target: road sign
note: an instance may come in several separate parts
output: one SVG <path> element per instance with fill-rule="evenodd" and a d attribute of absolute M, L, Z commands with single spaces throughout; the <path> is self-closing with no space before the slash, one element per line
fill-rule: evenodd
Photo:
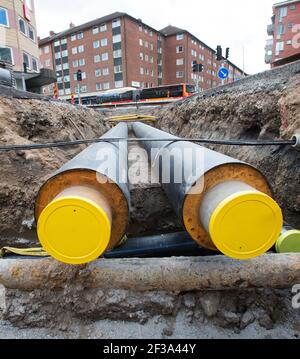
<path fill-rule="evenodd" d="M 229 72 L 227 68 L 222 67 L 222 68 L 219 69 L 218 75 L 220 79 L 224 80 L 228 78 L 229 76 Z"/>

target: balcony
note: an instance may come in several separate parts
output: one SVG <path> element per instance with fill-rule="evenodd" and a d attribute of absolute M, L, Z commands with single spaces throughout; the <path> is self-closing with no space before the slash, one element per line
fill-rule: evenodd
<path fill-rule="evenodd" d="M 267 64 L 271 64 L 273 59 L 273 55 L 266 52 L 265 57 L 265 63 Z"/>
<path fill-rule="evenodd" d="M 267 32 L 269 36 L 274 36 L 274 24 L 271 24 L 267 26 Z"/>
<path fill-rule="evenodd" d="M 268 51 L 272 51 L 273 47 L 273 43 L 274 43 L 273 39 L 269 39 L 267 40 L 266 41 L 265 50 Z"/>

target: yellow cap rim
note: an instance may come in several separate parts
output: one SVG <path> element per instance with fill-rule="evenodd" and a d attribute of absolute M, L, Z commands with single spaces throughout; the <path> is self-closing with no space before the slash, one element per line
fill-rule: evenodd
<path fill-rule="evenodd" d="M 283 222 L 282 212 L 278 204 L 270 197 L 264 193 L 251 191 L 243 191 L 228 197 L 218 205 L 212 215 L 209 229 L 212 240 L 219 251 L 229 257 L 240 260 L 245 260 L 257 257 L 265 253 L 274 246 L 280 234 L 282 228 Z"/>
<path fill-rule="evenodd" d="M 37 229 L 39 239 L 43 247 L 47 253 L 57 260 L 66 264 L 73 264 L 75 265 L 88 263 L 100 257 L 105 251 L 109 244 L 111 233 L 111 224 L 107 215 L 103 209 L 91 200 L 79 197 L 62 197 L 50 203 L 42 212 L 39 218 Z"/>

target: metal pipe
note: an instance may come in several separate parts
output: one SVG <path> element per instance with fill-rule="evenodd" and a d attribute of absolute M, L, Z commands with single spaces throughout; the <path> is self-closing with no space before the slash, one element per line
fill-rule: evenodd
<path fill-rule="evenodd" d="M 108 142 L 101 142 L 90 146 L 58 170 L 55 174 L 51 176 L 41 188 L 36 199 L 35 214 L 39 239 L 44 249 L 57 260 L 69 264 L 84 264 L 94 260 L 99 257 L 106 251 L 119 244 L 124 237 L 129 219 L 130 196 L 128 188 L 128 175 L 127 142 L 112 143 Z M 128 138 L 128 128 L 126 124 L 119 124 L 101 138 Z"/>
<path fill-rule="evenodd" d="M 110 251 L 105 253 L 104 257 L 109 259 L 114 258 L 152 258 L 175 257 L 185 256 L 186 257 L 195 256 L 212 255 L 213 252 L 200 247 L 189 235 L 187 232 L 177 232 L 173 233 L 128 239 L 122 246 L 115 248 Z"/>
<path fill-rule="evenodd" d="M 214 250 L 218 250 L 230 257 L 243 260 L 257 257 L 272 248 L 279 237 L 283 222 L 281 209 L 272 198 L 272 191 L 268 182 L 262 173 L 250 165 L 190 142 L 171 142 L 180 139 L 167 133 L 141 123 L 133 123 L 133 129 L 137 138 L 148 138 L 143 144 L 152 160 L 156 173 L 173 207 L 190 235 L 200 246 Z M 166 182 L 162 179 L 165 169 L 168 165 L 170 172 L 170 180 Z M 178 170 L 185 174 L 180 182 L 176 180 Z M 161 138 L 170 140 L 159 142 L 151 139 Z"/>

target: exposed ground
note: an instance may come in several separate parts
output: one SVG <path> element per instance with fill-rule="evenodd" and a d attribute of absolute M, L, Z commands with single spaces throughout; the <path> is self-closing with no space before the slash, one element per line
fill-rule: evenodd
<path fill-rule="evenodd" d="M 214 91 L 210 91 L 180 103 L 174 106 L 169 106 L 158 113 L 159 118 L 158 127 L 166 131 L 181 137 L 216 139 L 240 139 L 253 140 L 276 139 L 290 139 L 295 134 L 300 132 L 300 61 L 281 68 L 248 78 L 232 85 L 221 87 Z M 256 166 L 264 173 L 269 180 L 274 190 L 275 197 L 283 208 L 286 220 L 296 227 L 300 228 L 300 151 L 287 147 L 254 147 L 212 146 L 211 148 Z"/>
<path fill-rule="evenodd" d="M 98 290 L 85 292 L 85 288 L 67 283 L 54 292 L 47 288 L 32 291 L 4 290 L 0 285 L 0 338 L 48 338 L 287 338 L 298 338 L 300 331 L 300 311 L 292 308 L 291 288 L 284 290 L 250 290 L 179 293 L 167 292 L 142 292 L 137 288 L 131 292 L 113 288 L 105 293 Z M 171 133 L 185 137 L 197 137 L 217 139 L 252 139 L 281 138 L 290 139 L 293 134 L 300 131 L 300 62 L 243 80 L 238 83 L 211 91 L 155 112 L 159 118 L 158 127 Z M 79 147 L 4 154 L 0 154 L 0 245 L 30 246 L 37 243 L 34 234 L 33 211 L 34 199 L 39 187 L 50 174 L 86 146 Z M 13 99 L 0 96 L 0 144 L 4 145 L 80 139 L 100 136 L 109 129 L 104 120 L 106 113 L 36 99 Z M 214 149 L 245 161 L 260 168 L 269 179 L 274 189 L 275 196 L 284 209 L 285 218 L 295 226 L 300 227 L 300 151 L 289 147 L 235 147 L 215 146 Z M 143 235 L 178 230 L 180 226 L 160 187 L 131 185 L 132 203 L 131 222 L 128 231 L 128 235 Z"/>

